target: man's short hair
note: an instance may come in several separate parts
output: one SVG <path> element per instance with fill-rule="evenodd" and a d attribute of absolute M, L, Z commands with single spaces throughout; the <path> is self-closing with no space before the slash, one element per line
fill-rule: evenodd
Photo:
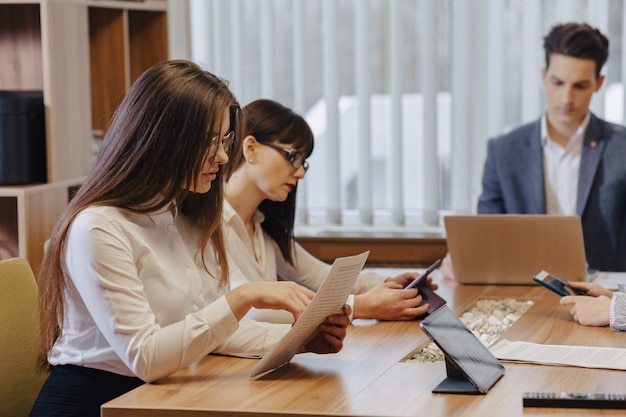
<path fill-rule="evenodd" d="M 602 68 L 608 57 L 609 39 L 597 29 L 585 23 L 566 23 L 554 26 L 544 38 L 544 45 L 546 64 L 546 68 L 549 66 L 551 54 L 559 54 L 576 58 L 593 60 L 596 64 L 596 77 L 599 77 Z"/>

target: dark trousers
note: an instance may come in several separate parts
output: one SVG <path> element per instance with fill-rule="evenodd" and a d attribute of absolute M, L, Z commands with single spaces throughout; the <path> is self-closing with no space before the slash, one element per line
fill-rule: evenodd
<path fill-rule="evenodd" d="M 54 367 L 39 394 L 30 413 L 30 417 L 52 417 L 57 416 L 74 417 L 100 417 L 100 406 L 104 403 L 143 384 L 141 379 L 134 377 L 130 377 L 96 369 L 72 365 L 61 365 Z"/>

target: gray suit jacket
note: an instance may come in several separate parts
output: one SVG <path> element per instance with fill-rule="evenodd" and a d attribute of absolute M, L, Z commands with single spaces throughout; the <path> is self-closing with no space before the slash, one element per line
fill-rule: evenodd
<path fill-rule="evenodd" d="M 608 271 L 626 271 L 626 127 L 609 123 L 591 114 L 582 151 L 578 184 L 577 214 L 581 217 L 587 261 L 590 268 Z M 518 128 L 511 132 L 489 140 L 482 182 L 482 193 L 479 199 L 477 210 L 479 214 L 499 213 L 522 214 L 542 214 L 546 212 L 546 202 L 540 128 L 540 119 Z"/>

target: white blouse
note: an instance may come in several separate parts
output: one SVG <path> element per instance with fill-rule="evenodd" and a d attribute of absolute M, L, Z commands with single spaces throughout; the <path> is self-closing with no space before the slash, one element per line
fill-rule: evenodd
<path fill-rule="evenodd" d="M 230 282 L 233 288 L 244 283 L 262 281 L 277 281 L 279 276 L 282 279 L 296 282 L 314 291 L 319 289 L 331 266 L 313 256 L 296 242 L 294 249 L 294 266 L 284 259 L 278 247 L 271 237 L 264 232 L 261 226 L 265 216 L 258 210 L 254 215 L 255 228 L 254 237 L 254 242 L 251 242 L 243 221 L 237 213 L 225 199 L 222 214 L 224 237 L 228 258 Z M 257 320 L 278 323 L 293 323 L 293 316 L 285 311 L 253 309 L 248 313 L 247 317 Z M 352 294 L 361 294 L 388 278 L 372 272 L 362 272 L 355 284 Z M 346 300 L 353 310 L 353 295 Z"/>
<path fill-rule="evenodd" d="M 75 219 L 68 234 L 65 257 L 66 281 L 64 319 L 61 335 L 53 347 L 48 361 L 53 365 L 74 364 L 109 371 L 150 381 L 166 376 L 194 362 L 211 352 L 239 356 L 260 357 L 289 330 L 289 326 L 256 322 L 244 319 L 238 323 L 224 296 L 228 288 L 219 288 L 219 268 L 211 248 L 205 252 L 205 261 L 212 274 L 206 272 L 199 256 L 195 256 L 199 238 L 187 218 L 181 214 L 177 215 L 174 206 L 159 213 L 137 214 L 116 207 L 96 206 L 83 210 Z"/>
<path fill-rule="evenodd" d="M 620 292 L 615 292 L 612 297 L 610 309 L 610 327 L 616 330 L 621 331 L 626 331 L 626 293 Z"/>

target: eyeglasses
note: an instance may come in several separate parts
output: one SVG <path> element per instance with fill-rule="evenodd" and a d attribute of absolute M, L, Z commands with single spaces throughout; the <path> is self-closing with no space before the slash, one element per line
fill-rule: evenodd
<path fill-rule="evenodd" d="M 231 131 L 227 133 L 222 137 L 221 138 L 221 144 L 223 148 L 225 153 L 228 153 L 234 143 L 235 137 L 235 131 Z M 220 138 L 219 136 L 216 136 L 212 138 L 211 142 L 212 144 L 217 142 Z"/>
<path fill-rule="evenodd" d="M 297 170 L 301 167 L 303 167 L 305 174 L 309 168 L 309 164 L 301 153 L 295 150 L 286 148 L 276 145 L 272 143 L 263 142 L 259 141 L 259 143 L 272 148 L 280 152 L 283 152 L 286 158 L 292 166 L 293 168 Z"/>

